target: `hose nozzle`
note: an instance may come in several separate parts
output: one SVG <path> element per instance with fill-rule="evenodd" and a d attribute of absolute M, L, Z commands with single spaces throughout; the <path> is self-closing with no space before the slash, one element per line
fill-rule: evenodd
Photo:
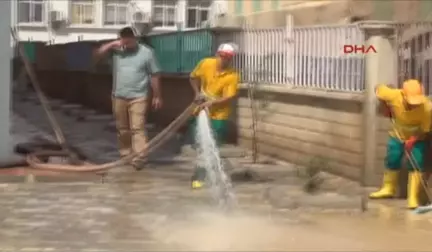
<path fill-rule="evenodd" d="M 194 103 L 198 105 L 199 105 L 207 101 L 207 98 L 203 95 L 199 95 L 194 99 Z"/>

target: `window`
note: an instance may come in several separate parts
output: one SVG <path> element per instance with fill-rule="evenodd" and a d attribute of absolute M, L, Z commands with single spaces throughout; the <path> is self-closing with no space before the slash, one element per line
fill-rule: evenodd
<path fill-rule="evenodd" d="M 262 6 L 261 5 L 261 0 L 254 0 L 253 3 L 253 8 L 254 12 L 258 12 L 261 11 Z"/>
<path fill-rule="evenodd" d="M 19 0 L 18 3 L 18 15 L 19 17 L 18 22 L 21 23 L 42 23 L 44 20 L 45 9 L 44 6 L 44 1 L 42 0 Z"/>
<path fill-rule="evenodd" d="M 272 10 L 278 10 L 279 2 L 279 0 L 273 0 L 272 3 Z"/>
<path fill-rule="evenodd" d="M 238 15 L 242 15 L 243 13 L 243 0 L 235 0 L 235 14 Z"/>
<path fill-rule="evenodd" d="M 128 5 L 129 1 L 127 0 L 105 0 L 104 3 L 104 25 L 126 25 L 127 23 L 128 9 Z"/>
<path fill-rule="evenodd" d="M 153 25 L 156 27 L 174 27 L 176 24 L 176 16 L 177 0 L 154 0 L 153 3 L 153 16 Z"/>
<path fill-rule="evenodd" d="M 203 22 L 208 20 L 209 12 L 211 4 L 211 0 L 188 0 L 187 5 L 187 18 L 186 27 L 189 28 L 199 28 Z"/>
<path fill-rule="evenodd" d="M 95 22 L 95 10 L 94 1 L 92 0 L 71 0 L 71 23 L 75 25 L 86 24 L 94 24 Z"/>

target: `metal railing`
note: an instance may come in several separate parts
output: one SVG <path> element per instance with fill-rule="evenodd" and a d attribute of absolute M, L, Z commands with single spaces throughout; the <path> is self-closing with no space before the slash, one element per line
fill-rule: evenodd
<path fill-rule="evenodd" d="M 345 45 L 365 45 L 365 40 L 363 32 L 355 25 L 344 25 L 342 26 L 329 26 L 294 28 L 294 45 L 294 58 L 293 62 L 294 74 L 294 80 L 293 85 L 303 87 L 348 91 L 360 91 L 364 89 L 364 54 L 345 54 L 343 49 Z"/>
<path fill-rule="evenodd" d="M 398 82 L 400 86 L 404 80 L 413 78 L 417 79 L 423 83 L 426 92 L 430 95 L 432 95 L 432 74 L 431 70 L 432 66 L 432 22 L 418 22 L 420 23 L 402 24 L 396 24 L 395 26 L 396 44 L 398 52 L 397 62 L 398 70 Z"/>
<path fill-rule="evenodd" d="M 351 91 L 361 91 L 364 87 L 364 56 L 359 54 L 345 55 L 343 51 L 344 45 L 361 45 L 365 43 L 363 32 L 355 25 L 345 25 L 341 26 L 318 26 L 293 28 L 289 26 L 285 28 L 267 29 L 245 29 L 232 36 L 232 40 L 239 45 L 240 51 L 234 66 L 242 73 L 242 82 L 256 82 L 270 84 L 290 85 L 296 87 Z"/>
<path fill-rule="evenodd" d="M 360 54 L 344 55 L 343 46 L 348 44 L 353 45 L 365 44 L 365 36 L 361 26 L 350 24 L 351 25 L 295 27 L 288 25 L 282 28 L 266 29 L 235 29 L 217 30 L 205 29 L 189 31 L 181 31 L 164 34 L 152 35 L 147 38 L 154 50 L 163 71 L 167 73 L 189 73 L 201 59 L 214 55 L 215 49 L 220 43 L 233 42 L 239 45 L 239 53 L 235 60 L 234 64 L 241 74 L 243 82 L 260 83 L 283 86 L 356 92 L 364 89 L 365 75 L 365 58 Z M 395 45 L 397 50 L 397 81 L 400 85 L 405 79 L 414 78 L 419 80 L 424 84 L 427 94 L 432 94 L 432 35 L 432 22 L 424 22 L 399 24 L 388 22 L 389 38 L 394 38 Z M 34 56 L 38 50 L 28 44 L 28 54 Z"/>
<path fill-rule="evenodd" d="M 180 31 L 149 36 L 147 40 L 154 50 L 163 72 L 187 74 L 204 58 L 214 55 L 215 49 L 222 42 L 233 42 L 239 45 L 239 52 L 234 64 L 241 74 L 243 82 L 266 84 L 314 89 L 322 89 L 354 92 L 364 90 L 364 72 L 365 60 L 362 54 L 345 55 L 343 51 L 344 45 L 360 45 L 365 44 L 364 32 L 356 25 L 294 27 L 287 25 L 286 27 L 269 29 L 230 29 L 220 30 L 205 29 L 189 31 Z M 400 69 L 404 69 L 405 76 L 420 77 L 422 81 L 429 84 L 431 75 L 426 71 L 429 61 L 428 50 L 421 49 L 423 59 L 422 63 L 415 57 L 409 54 L 407 59 L 400 58 Z M 398 29 L 406 35 L 408 29 L 402 26 Z M 430 36 L 428 34 L 423 40 L 428 41 Z M 418 68 L 419 63 L 424 67 Z M 420 42 L 409 42 L 415 44 Z"/>
<path fill-rule="evenodd" d="M 360 54 L 345 55 L 343 49 L 345 45 L 363 45 L 365 41 L 363 31 L 356 25 L 293 27 L 288 23 L 286 27 L 269 29 L 252 29 L 246 28 L 225 32 L 216 32 L 211 35 L 211 31 L 203 30 L 188 32 L 181 32 L 150 36 L 150 40 L 161 63 L 163 69 L 167 72 L 180 72 L 184 73 L 191 70 L 203 57 L 211 55 L 218 44 L 225 42 L 233 42 L 239 45 L 239 52 L 235 60 L 234 64 L 241 74 L 243 82 L 252 82 L 268 84 L 285 85 L 297 87 L 349 91 L 361 91 L 364 87 L 364 57 Z"/>
<path fill-rule="evenodd" d="M 289 43 L 286 43 L 287 34 L 285 28 L 276 28 L 274 29 L 263 29 L 257 30 L 247 29 L 241 32 L 241 41 L 239 40 L 235 41 L 241 50 L 238 57 L 239 59 L 236 63 L 236 67 L 241 70 L 242 75 L 243 82 L 257 82 L 271 84 L 293 84 L 293 70 L 292 66 L 293 52 L 293 48 L 289 46 Z"/>

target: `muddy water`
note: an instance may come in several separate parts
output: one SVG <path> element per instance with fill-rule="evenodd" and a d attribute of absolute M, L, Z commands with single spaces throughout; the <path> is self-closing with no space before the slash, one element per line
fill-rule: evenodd
<path fill-rule="evenodd" d="M 244 214 L 229 217 L 213 214 L 199 214 L 194 216 L 193 220 L 168 224 L 155 235 L 171 244 L 179 244 L 180 247 L 194 251 L 313 251 L 392 251 L 431 251 L 431 246 L 429 242 L 432 214 L 418 216 L 400 209 L 385 208 L 375 209 L 367 214 L 346 215 L 342 214 L 312 214 L 302 216 L 310 221 L 303 223 L 292 223 L 281 220 Z"/>

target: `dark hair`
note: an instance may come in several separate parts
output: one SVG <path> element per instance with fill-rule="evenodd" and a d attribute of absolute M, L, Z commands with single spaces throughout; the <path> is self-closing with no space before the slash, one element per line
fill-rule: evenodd
<path fill-rule="evenodd" d="M 151 43 L 149 37 L 146 35 L 141 36 L 139 37 L 139 41 L 140 43 L 145 45 L 153 49 L 154 49 L 154 48 Z"/>
<path fill-rule="evenodd" d="M 130 27 L 124 27 L 126 28 L 122 28 L 119 32 L 120 39 L 121 38 L 134 38 L 135 36 L 135 34 L 132 28 Z"/>
<path fill-rule="evenodd" d="M 365 21 L 365 18 L 360 16 L 352 16 L 349 18 L 349 22 L 352 23 L 360 22 Z"/>

